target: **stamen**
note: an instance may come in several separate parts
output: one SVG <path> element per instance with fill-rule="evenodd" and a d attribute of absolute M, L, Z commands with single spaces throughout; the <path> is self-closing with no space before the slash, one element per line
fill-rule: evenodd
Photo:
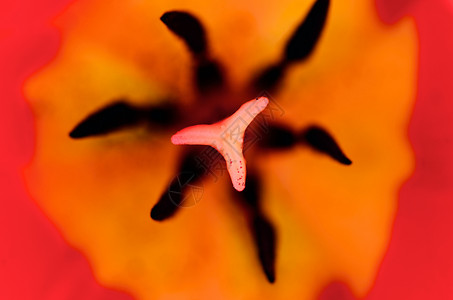
<path fill-rule="evenodd" d="M 273 283 L 275 280 L 275 246 L 276 242 L 274 229 L 270 222 L 261 214 L 255 214 L 253 217 L 253 226 L 255 242 L 257 246 L 259 258 L 264 271 L 269 282 Z"/>
<path fill-rule="evenodd" d="M 190 50 L 192 52 L 196 55 L 200 55 L 205 53 L 207 49 L 207 45 L 205 33 L 203 26 L 197 18 L 189 13 L 181 11 L 171 11 L 163 14 L 160 19 L 171 31 L 184 40 L 184 41 Z"/>
<path fill-rule="evenodd" d="M 251 228 L 260 263 L 267 278 L 270 283 L 275 282 L 275 262 L 276 236 L 274 227 L 263 212 L 261 208 L 261 189 L 260 178 L 256 173 L 252 171 L 246 188 L 241 193 L 235 192 L 234 194 L 235 198 L 241 201 L 246 212 Z"/>
<path fill-rule="evenodd" d="M 173 216 L 181 205 L 187 195 L 186 196 L 187 190 L 197 183 L 206 173 L 200 168 L 196 158 L 200 154 L 200 149 L 191 149 L 191 151 L 186 151 L 183 155 L 176 174 L 167 189 L 164 191 L 159 200 L 152 209 L 150 215 L 153 220 L 162 221 Z"/>
<path fill-rule="evenodd" d="M 288 43 L 285 50 L 285 61 L 290 62 L 300 61 L 306 59 L 313 51 L 320 37 L 324 27 L 327 17 L 330 1 L 331 0 L 317 0 L 312 7 L 304 20 L 296 30 Z"/>
<path fill-rule="evenodd" d="M 170 11 L 163 14 L 160 19 L 170 30 L 184 41 L 192 54 L 194 62 L 194 82 L 198 90 L 203 94 L 207 94 L 212 91 L 221 87 L 226 83 L 223 75 L 223 71 L 220 65 L 210 57 L 208 43 L 204 27 L 197 17 L 187 12 L 181 11 Z"/>
<path fill-rule="evenodd" d="M 328 155 L 342 164 L 349 165 L 353 163 L 343 152 L 333 137 L 327 132 L 323 129 L 316 126 L 312 126 L 307 129 L 300 134 L 300 140 L 302 143 L 306 143 L 314 149 L 320 152 L 324 153 Z"/>
<path fill-rule="evenodd" d="M 292 147 L 296 144 L 297 140 L 296 139 L 296 135 L 293 130 L 286 126 L 278 124 L 270 124 L 268 128 L 268 133 L 264 136 L 263 136 L 259 142 L 259 146 L 262 148 L 267 149 L 279 150 L 288 149 Z"/>
<path fill-rule="evenodd" d="M 312 7 L 307 15 L 297 28 L 288 41 L 284 52 L 280 61 L 266 68 L 259 72 L 252 82 L 252 87 L 254 88 L 255 92 L 265 90 L 273 91 L 278 87 L 284 76 L 288 66 L 293 63 L 304 61 L 312 54 L 324 28 L 330 3 L 330 0 L 317 0 Z"/>
<path fill-rule="evenodd" d="M 151 126 L 162 128 L 170 126 L 179 116 L 178 107 L 170 103 L 165 103 L 154 106 L 140 107 L 136 107 L 129 104 L 122 100 L 113 103 L 91 114 L 79 123 L 69 134 L 71 138 L 77 139 L 100 135 L 108 134 L 116 131 L 146 123 Z"/>

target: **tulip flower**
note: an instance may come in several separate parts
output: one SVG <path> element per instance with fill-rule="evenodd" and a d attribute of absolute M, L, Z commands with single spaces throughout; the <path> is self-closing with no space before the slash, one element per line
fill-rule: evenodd
<path fill-rule="evenodd" d="M 134 299 L 352 299 L 385 295 L 384 274 L 395 238 L 404 239 L 399 230 L 400 205 L 405 182 L 424 167 L 416 133 L 410 127 L 424 98 L 420 74 L 428 64 L 423 57 L 425 25 L 418 14 L 424 0 L 391 9 L 385 1 L 322 0 L 262 2 L 232 0 L 208 3 L 201 1 L 126 1 L 114 2 L 77 0 L 62 11 L 53 23 L 61 33 L 58 50 L 41 69 L 28 74 L 23 89 L 34 118 L 36 144 L 24 178 L 28 192 L 67 243 L 85 256 L 96 280 L 107 288 L 124 291 Z M 52 299 L 66 285 L 50 280 L 55 291 L 42 297 Z M 397 18 L 398 14 L 412 10 L 415 17 Z M 107 299 L 128 298 L 123 294 L 113 293 Z M 383 14 L 392 22 L 384 23 Z"/>

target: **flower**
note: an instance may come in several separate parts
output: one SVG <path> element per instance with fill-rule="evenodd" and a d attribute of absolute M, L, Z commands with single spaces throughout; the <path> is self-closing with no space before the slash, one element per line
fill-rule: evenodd
<path fill-rule="evenodd" d="M 218 14 L 219 4 L 203 4 L 123 2 L 106 7 L 99 3 L 81 1 L 70 9 L 60 23 L 64 34 L 63 47 L 57 59 L 33 79 L 27 91 L 36 113 L 40 145 L 29 179 L 39 203 L 62 230 L 66 238 L 90 257 L 97 276 L 105 283 L 120 286 L 143 298 L 153 298 L 170 293 L 196 297 L 236 298 L 240 295 L 278 299 L 287 297 L 312 298 L 326 282 L 338 278 L 349 283 L 355 294 L 363 295 L 369 287 L 387 242 L 398 184 L 407 177 L 412 167 L 410 152 L 404 133 L 413 96 L 416 43 L 413 23 L 408 20 L 391 29 L 379 23 L 369 2 L 337 2 L 332 4 L 325 30 L 311 58 L 302 65 L 284 65 L 287 74 L 275 98 L 284 113 L 273 120 L 291 128 L 273 127 L 281 134 L 301 133 L 312 123 L 320 124 L 307 131 L 313 136 L 327 128 L 354 159 L 354 165 L 346 168 L 300 147 L 294 147 L 276 154 L 249 154 L 258 174 L 262 174 L 262 205 L 259 209 L 278 226 L 277 285 L 266 285 L 253 259 L 253 247 L 247 233 L 242 230 L 246 222 L 242 214 L 223 192 L 226 188 L 221 181 L 205 183 L 203 202 L 194 209 L 184 212 L 165 224 L 153 223 L 140 212 L 149 211 L 150 199 L 158 199 L 175 169 L 176 151 L 163 131 L 138 129 L 120 132 L 103 139 L 91 139 L 81 142 L 65 138 L 70 130 L 90 113 L 123 97 L 129 101 L 125 111 L 137 112 L 131 108 L 170 102 L 166 99 L 178 98 L 178 106 L 193 104 L 198 98 L 191 84 L 191 58 L 180 43 L 172 38 L 158 20 L 162 13 L 176 9 L 195 13 L 209 28 L 210 56 L 223 63 L 234 99 L 244 99 L 240 87 L 258 72 L 258 67 L 271 63 L 271 68 L 262 74 L 277 74 L 283 70 L 278 60 L 285 39 L 313 3 L 307 2 L 264 3 L 258 8 L 250 2 L 231 2 Z M 207 95 L 196 111 L 185 112 L 211 117 L 212 103 Z M 54 86 L 57 78 L 65 78 L 61 85 Z M 199 64 L 203 68 L 213 69 L 213 64 Z M 226 96 L 220 105 L 231 106 Z M 153 115 L 154 108 L 145 111 Z"/>

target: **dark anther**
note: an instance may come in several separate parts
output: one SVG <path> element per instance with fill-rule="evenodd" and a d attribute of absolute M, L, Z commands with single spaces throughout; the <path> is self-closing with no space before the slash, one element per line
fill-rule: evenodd
<path fill-rule="evenodd" d="M 206 42 L 205 32 L 202 25 L 197 18 L 190 14 L 186 12 L 178 11 L 171 11 L 163 14 L 160 19 L 168 28 L 178 36 L 184 40 L 191 52 L 197 55 L 204 55 L 207 49 Z"/>
<path fill-rule="evenodd" d="M 106 134 L 130 127 L 138 125 L 142 123 L 146 123 L 152 126 L 163 127 L 171 125 L 179 117 L 178 108 L 173 104 L 165 103 L 154 106 L 144 107 L 135 107 L 130 105 L 125 102 L 120 101 L 109 105 L 91 114 L 77 125 L 69 134 L 71 138 L 82 138 L 86 137 Z"/>
<path fill-rule="evenodd" d="M 273 283 L 275 280 L 275 248 L 276 242 L 275 233 L 272 225 L 264 216 L 260 214 L 256 214 L 253 218 L 253 227 L 255 242 L 257 246 L 259 258 L 263 269 L 269 282 Z"/>
<path fill-rule="evenodd" d="M 194 55 L 194 60 L 195 64 L 194 69 L 195 84 L 198 90 L 202 93 L 207 93 L 217 88 L 221 87 L 224 83 L 224 79 L 222 71 L 217 62 L 213 61 L 209 56 L 206 36 L 205 31 L 200 21 L 194 16 L 186 12 L 178 11 L 170 11 L 162 15 L 161 20 L 171 31 L 184 40 L 189 49 Z"/>
<path fill-rule="evenodd" d="M 263 213 L 261 209 L 261 196 L 260 189 L 261 191 L 260 178 L 252 170 L 247 176 L 247 183 L 245 189 L 241 192 L 234 191 L 235 198 L 238 199 L 243 206 L 247 213 L 251 227 L 260 263 L 269 282 L 273 283 L 275 280 L 275 251 L 276 243 L 275 232 L 273 226 Z"/>
<path fill-rule="evenodd" d="M 160 221 L 164 220 L 174 215 L 185 199 L 188 189 L 195 188 L 200 188 L 196 185 L 205 173 L 204 169 L 200 166 L 199 158 L 201 157 L 200 152 L 207 147 L 197 147 L 185 152 L 180 163 L 178 170 L 172 179 L 169 186 L 165 189 L 157 203 L 154 206 L 151 211 L 150 215 L 153 220 Z"/>
<path fill-rule="evenodd" d="M 140 111 L 133 107 L 123 102 L 116 102 L 90 115 L 76 126 L 69 134 L 71 138 L 82 138 L 90 136 L 105 134 L 137 124 L 142 121 Z"/>
<path fill-rule="evenodd" d="M 307 58 L 312 52 L 315 47 L 324 27 L 327 16 L 330 0 L 317 0 L 302 23 L 300 24 L 287 44 L 285 51 L 285 61 L 292 62 L 302 60 Z"/>
<path fill-rule="evenodd" d="M 346 165 L 350 165 L 352 163 L 350 159 L 346 157 L 346 156 L 332 136 L 323 129 L 317 126 L 313 126 L 303 131 L 300 137 L 301 141 L 306 143 L 314 149 L 320 152 L 327 154 L 339 162 Z"/>
<path fill-rule="evenodd" d="M 255 91 L 269 90 L 271 91 L 277 88 L 279 84 L 282 80 L 289 64 L 304 60 L 309 57 L 315 47 L 324 27 L 329 7 L 330 1 L 328 0 L 317 0 L 314 4 L 305 18 L 295 31 L 287 43 L 282 59 L 277 63 L 265 69 L 258 74 L 252 82 L 252 86 Z"/>

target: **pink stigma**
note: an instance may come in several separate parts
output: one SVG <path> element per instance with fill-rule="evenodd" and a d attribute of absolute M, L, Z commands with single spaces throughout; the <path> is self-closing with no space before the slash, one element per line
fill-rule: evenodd
<path fill-rule="evenodd" d="M 241 191 L 245 189 L 246 173 L 246 162 L 243 153 L 243 145 L 245 130 L 255 117 L 265 109 L 269 102 L 268 97 L 260 97 L 249 101 L 242 105 L 236 112 L 226 119 L 210 125 L 204 125 L 204 124 L 187 127 L 179 131 L 171 137 L 171 142 L 176 145 L 206 145 L 214 148 L 224 157 L 233 186 L 236 190 Z"/>

